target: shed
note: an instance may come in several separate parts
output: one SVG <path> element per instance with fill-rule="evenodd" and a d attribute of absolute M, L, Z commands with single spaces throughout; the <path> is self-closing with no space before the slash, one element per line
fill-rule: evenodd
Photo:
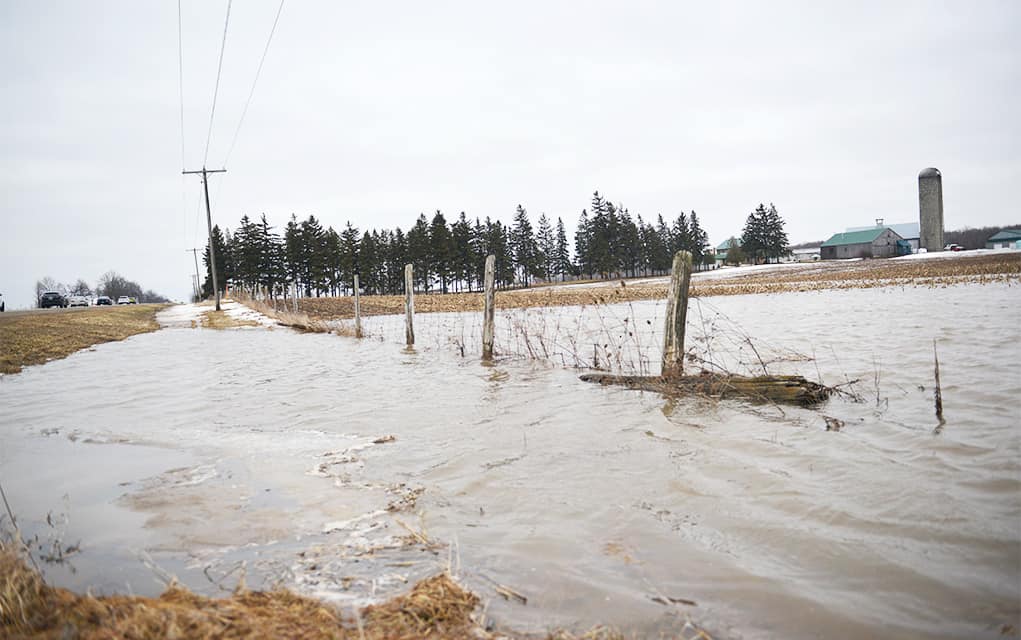
<path fill-rule="evenodd" d="M 1021 241 L 1021 230 L 1011 229 L 1007 229 L 999 232 L 990 237 L 986 243 L 986 249 L 1018 248 Z"/>
<path fill-rule="evenodd" d="M 876 227 L 861 231 L 837 233 L 821 245 L 820 252 L 822 260 L 836 259 L 893 257 L 904 253 L 906 243 L 896 232 L 887 227 Z"/>

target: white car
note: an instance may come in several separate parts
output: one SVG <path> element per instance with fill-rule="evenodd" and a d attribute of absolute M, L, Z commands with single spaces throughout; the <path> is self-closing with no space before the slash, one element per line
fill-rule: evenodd
<path fill-rule="evenodd" d="M 117 300 L 117 304 L 119 305 L 126 304 L 130 304 L 131 302 L 131 298 L 127 296 L 120 296 Z"/>
<path fill-rule="evenodd" d="M 68 298 L 68 307 L 82 306 L 86 307 L 90 306 L 90 301 L 88 297 L 84 296 L 77 295 L 73 295 Z"/>

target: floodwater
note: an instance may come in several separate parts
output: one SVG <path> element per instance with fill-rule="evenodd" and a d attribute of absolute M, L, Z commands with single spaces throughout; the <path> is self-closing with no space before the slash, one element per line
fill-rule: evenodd
<path fill-rule="evenodd" d="M 418 578 L 449 568 L 486 601 L 486 616 L 500 626 L 539 632 L 558 626 L 580 631 L 598 623 L 616 625 L 632 636 L 657 635 L 691 619 L 720 638 L 989 637 L 1017 634 L 1021 615 L 1021 351 L 1021 289 L 997 283 L 939 288 L 894 288 L 712 298 L 689 309 L 691 340 L 704 360 L 802 373 L 853 393 L 813 410 L 662 396 L 582 383 L 562 359 L 505 358 L 488 367 L 438 337 L 444 325 L 457 335 L 476 320 L 418 317 L 435 343 L 411 352 L 388 340 L 361 340 L 262 327 L 225 331 L 171 327 L 0 378 L 0 479 L 23 528 L 43 549 L 81 545 L 65 563 L 42 563 L 49 578 L 63 585 L 106 592 L 158 593 L 168 572 L 205 594 L 232 588 L 243 572 L 250 587 L 283 584 L 349 608 L 399 591 Z M 663 304 L 639 303 L 604 312 L 627 323 L 588 329 L 609 334 L 621 326 L 644 326 L 640 348 L 654 352 Z M 945 425 L 934 417 L 934 340 L 939 355 Z M 403 544 L 410 529 L 439 547 Z M 497 595 L 501 584 L 526 597 L 527 603 Z M 843 424 L 827 432 L 825 416 Z"/>

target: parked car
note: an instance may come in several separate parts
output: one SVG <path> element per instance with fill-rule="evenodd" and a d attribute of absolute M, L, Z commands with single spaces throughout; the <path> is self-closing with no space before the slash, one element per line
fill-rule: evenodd
<path fill-rule="evenodd" d="M 5 310 L 5 304 L 2 293 L 0 293 L 0 312 L 4 312 Z"/>
<path fill-rule="evenodd" d="M 75 295 L 68 298 L 67 306 L 72 307 L 81 306 L 88 307 L 90 303 L 88 297 L 79 295 Z"/>
<path fill-rule="evenodd" d="M 954 243 L 949 243 L 944 248 L 945 251 L 964 251 L 964 247 L 958 244 Z"/>
<path fill-rule="evenodd" d="M 67 306 L 67 300 L 60 292 L 54 291 L 45 291 L 40 297 L 39 307 L 45 309 L 45 308 L 56 307 L 63 308 Z"/>
<path fill-rule="evenodd" d="M 107 296 L 99 296 L 96 300 L 95 305 L 99 306 L 104 305 L 113 305 L 113 301 Z"/>
<path fill-rule="evenodd" d="M 131 298 L 127 296 L 119 296 L 117 300 L 117 304 L 119 305 L 126 304 L 131 304 Z"/>

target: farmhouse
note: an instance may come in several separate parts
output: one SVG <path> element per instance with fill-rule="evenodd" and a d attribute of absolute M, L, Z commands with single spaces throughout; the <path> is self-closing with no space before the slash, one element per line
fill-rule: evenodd
<path fill-rule="evenodd" d="M 732 237 L 719 244 L 716 248 L 716 255 L 717 266 L 723 265 L 726 261 L 728 252 L 732 247 L 741 247 L 740 238 Z"/>
<path fill-rule="evenodd" d="M 986 241 L 986 249 L 1021 248 L 1021 230 L 1011 229 L 1003 230 L 992 236 Z"/>
<path fill-rule="evenodd" d="M 874 227 L 866 230 L 851 232 L 837 233 L 821 245 L 820 250 L 821 259 L 825 260 L 836 259 L 892 257 L 910 253 L 910 245 L 894 231 L 887 227 Z"/>

